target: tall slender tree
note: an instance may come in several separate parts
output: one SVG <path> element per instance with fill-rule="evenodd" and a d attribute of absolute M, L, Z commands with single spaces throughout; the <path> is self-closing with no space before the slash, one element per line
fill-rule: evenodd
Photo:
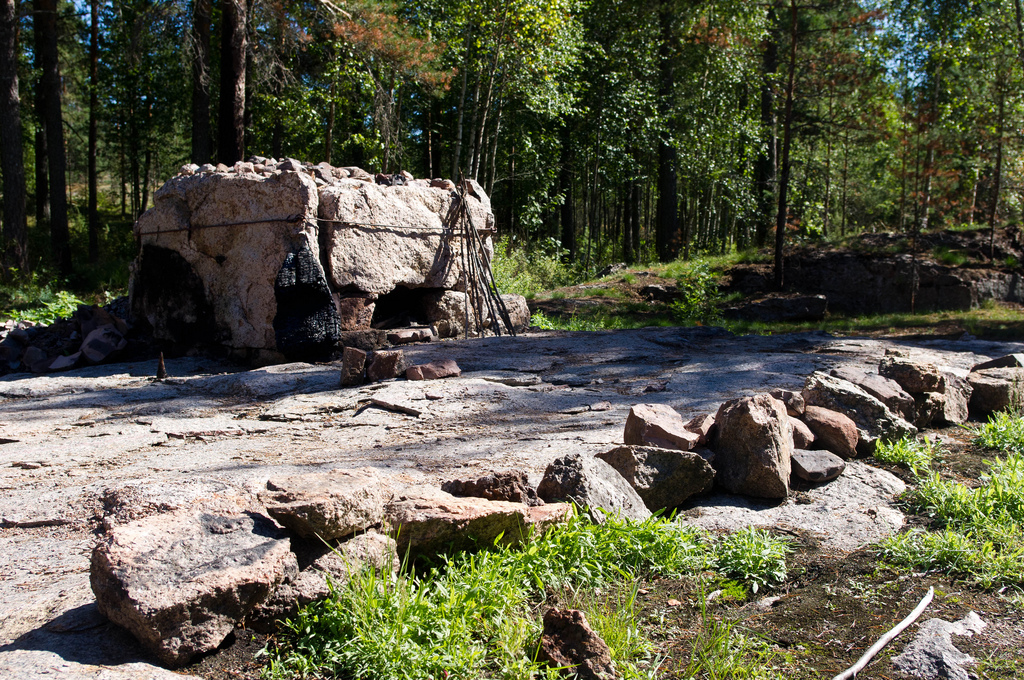
<path fill-rule="evenodd" d="M 97 262 L 99 258 L 99 234 L 97 158 L 98 148 L 98 87 L 99 33 L 99 0 L 90 0 L 89 86 L 88 172 L 88 256 L 91 263 Z"/>
<path fill-rule="evenodd" d="M 42 71 L 39 82 L 43 93 L 43 110 L 41 116 L 45 122 L 50 190 L 50 229 L 52 254 L 61 276 L 71 275 L 72 269 L 66 191 L 66 160 L 63 128 L 61 78 L 59 64 L 59 18 L 56 0 L 35 0 L 35 28 L 41 35 L 41 57 Z"/>
<path fill-rule="evenodd" d="M 246 61 L 246 32 L 247 10 L 246 0 L 222 0 L 220 78 L 218 132 L 218 161 L 230 166 L 243 158 L 245 150 Z"/>
<path fill-rule="evenodd" d="M 192 107 L 191 162 L 201 166 L 211 161 L 210 91 L 211 6 L 211 0 L 194 0 L 193 5 L 191 36 L 192 56 Z"/>
<path fill-rule="evenodd" d="M 3 224 L 2 263 L 5 273 L 16 267 L 24 274 L 27 263 L 26 240 L 25 191 L 25 177 L 23 163 L 18 69 L 18 10 L 16 0 L 1 0 L 0 10 L 0 171 L 3 175 Z"/>

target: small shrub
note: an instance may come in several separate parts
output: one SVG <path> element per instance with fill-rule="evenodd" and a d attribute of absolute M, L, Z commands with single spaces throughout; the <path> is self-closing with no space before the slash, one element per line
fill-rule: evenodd
<path fill-rule="evenodd" d="M 680 322 L 707 324 L 714 322 L 719 318 L 719 309 L 720 295 L 718 289 L 717 277 L 711 272 L 710 268 L 706 262 L 697 262 L 687 271 L 682 273 L 677 280 L 677 285 L 681 293 L 681 298 L 673 302 L 671 306 L 673 315 Z"/>
<path fill-rule="evenodd" d="M 576 282 L 577 274 L 560 261 L 562 252 L 557 246 L 546 250 L 539 247 L 531 250 L 521 247 L 514 247 L 511 238 L 505 236 L 495 243 L 492 268 L 497 286 L 502 293 L 512 293 L 528 296 L 544 290 L 549 290 Z"/>
<path fill-rule="evenodd" d="M 69 318 L 84 301 L 68 291 L 62 290 L 53 293 L 46 289 L 40 299 L 43 305 L 9 312 L 9 317 L 17 321 L 29 321 L 39 324 L 49 325 L 60 319 Z"/>

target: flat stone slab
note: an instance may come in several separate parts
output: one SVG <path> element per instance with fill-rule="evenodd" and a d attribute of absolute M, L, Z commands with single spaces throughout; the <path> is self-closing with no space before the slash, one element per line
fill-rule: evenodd
<path fill-rule="evenodd" d="M 490 547 L 500 536 L 503 544 L 517 544 L 534 528 L 541 530 L 568 517 L 569 506 L 558 503 L 536 506 L 470 497 L 456 497 L 433 486 L 419 485 L 402 491 L 385 509 L 385 522 L 396 537 L 400 555 L 408 551 L 427 554 Z"/>
<path fill-rule="evenodd" d="M 846 467 L 845 461 L 838 456 L 828 451 L 818 450 L 795 449 L 792 456 L 792 470 L 794 475 L 808 482 L 819 483 L 830 481 L 842 474 Z"/>
<path fill-rule="evenodd" d="M 328 542 L 381 523 L 385 505 L 392 495 L 388 482 L 373 469 L 346 470 L 336 469 L 329 471 L 269 479 L 267 489 L 258 495 L 270 515 L 283 525 L 305 538 L 321 538 Z"/>
<path fill-rule="evenodd" d="M 848 461 L 844 474 L 828 484 L 804 493 L 809 503 L 797 503 L 791 498 L 778 506 L 728 494 L 717 494 L 701 499 L 699 506 L 680 514 L 679 521 L 711 530 L 734 531 L 748 526 L 767 527 L 783 526 L 811 531 L 820 541 L 823 549 L 844 553 L 853 551 L 898 532 L 904 524 L 904 515 L 891 504 L 894 497 L 906 489 L 906 484 L 890 473 L 857 461 Z"/>

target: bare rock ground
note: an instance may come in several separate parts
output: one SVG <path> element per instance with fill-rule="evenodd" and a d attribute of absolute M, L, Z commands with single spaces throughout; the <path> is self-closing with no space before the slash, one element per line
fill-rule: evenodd
<path fill-rule="evenodd" d="M 256 492 L 272 477 L 339 468 L 374 467 L 401 483 L 431 483 L 505 469 L 526 470 L 535 484 L 551 460 L 570 453 L 594 455 L 621 444 L 626 416 L 635 403 L 662 403 L 677 409 L 684 418 L 715 411 L 724 400 L 782 388 L 799 390 L 812 371 L 876 366 L 886 349 L 899 348 L 915 361 L 930 362 L 962 376 L 978 361 L 1024 350 L 1024 344 L 941 340 L 914 342 L 834 338 L 822 333 L 734 337 L 713 328 L 652 328 L 639 330 L 590 333 L 544 332 L 524 336 L 422 344 L 404 348 L 412 364 L 453 358 L 463 370 L 462 377 L 423 382 L 397 381 L 339 389 L 340 365 L 287 364 L 244 372 L 208 359 L 186 358 L 167 361 L 169 380 L 155 382 L 156 361 L 94 367 L 55 375 L 0 380 L 0 677 L 27 678 L 46 673 L 69 678 L 172 677 L 148 661 L 129 635 L 105 621 L 98 612 L 88 582 L 89 556 L 102 518 L 105 491 L 125 485 L 208 481 Z M 824 548 L 845 553 L 898 527 L 903 519 L 887 500 L 898 486 L 887 475 L 859 462 L 839 480 L 882 492 L 859 503 L 859 512 L 840 512 L 834 502 L 849 492 L 827 485 L 772 506 L 715 498 L 702 500 L 689 514 L 702 525 L 729 529 L 746 524 L 788 523 L 819 533 Z"/>

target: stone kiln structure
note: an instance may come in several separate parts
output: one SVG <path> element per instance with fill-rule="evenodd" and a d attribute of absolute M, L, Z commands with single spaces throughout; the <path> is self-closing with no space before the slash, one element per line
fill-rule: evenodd
<path fill-rule="evenodd" d="M 237 357 L 260 363 L 311 357 L 330 351 L 348 331 L 431 324 L 442 337 L 465 333 L 467 277 L 463 264 L 464 232 L 455 219 L 462 199 L 449 180 L 416 180 L 408 176 L 380 177 L 384 185 L 360 169 L 304 165 L 291 159 L 280 162 L 258 158 L 229 167 L 187 165 L 155 193 L 155 204 L 134 226 L 140 253 L 133 265 L 130 291 L 133 320 L 147 320 L 156 339 L 186 345 L 221 343 Z M 487 195 L 476 181 L 467 182 L 466 207 L 487 259 L 491 257 L 494 221 Z M 515 326 L 524 327 L 529 320 L 524 299 L 518 296 L 504 296 Z M 479 330 L 470 314 L 470 333 Z"/>

